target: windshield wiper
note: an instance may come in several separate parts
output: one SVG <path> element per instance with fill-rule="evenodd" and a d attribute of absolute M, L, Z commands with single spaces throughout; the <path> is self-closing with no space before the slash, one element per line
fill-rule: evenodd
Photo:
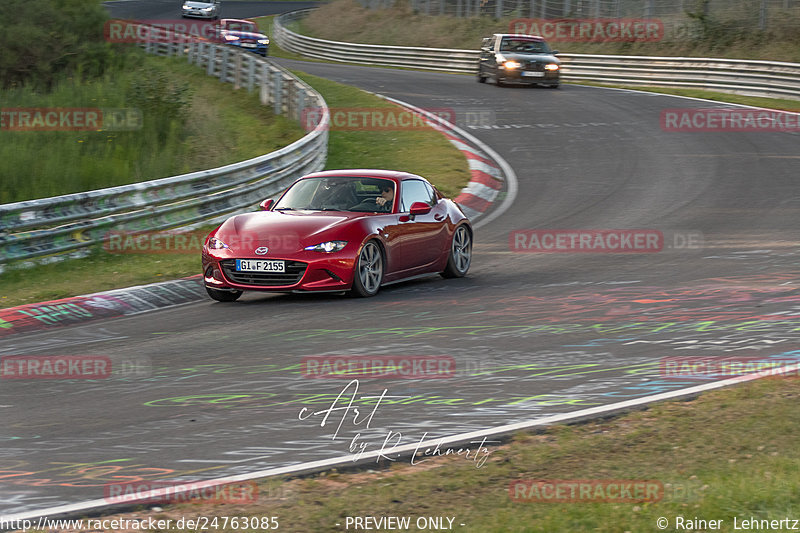
<path fill-rule="evenodd" d="M 274 208 L 273 211 L 281 211 L 292 210 L 296 210 L 295 208 L 291 207 L 282 207 L 278 208 Z"/>

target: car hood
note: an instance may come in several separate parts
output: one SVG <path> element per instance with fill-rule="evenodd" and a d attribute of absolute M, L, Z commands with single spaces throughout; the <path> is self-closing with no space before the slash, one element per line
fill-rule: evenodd
<path fill-rule="evenodd" d="M 517 53 L 519 52 L 499 52 L 506 60 L 527 61 L 533 61 L 545 63 L 552 63 L 561 64 L 560 60 L 555 56 L 551 54 Z"/>
<path fill-rule="evenodd" d="M 256 248 L 263 246 L 269 247 L 272 253 L 289 253 L 301 250 L 305 247 L 341 237 L 340 230 L 351 223 L 368 215 L 364 213 L 306 211 L 288 211 L 282 212 L 262 211 L 234 216 L 225 221 L 217 231 L 216 236 L 230 246 L 229 250 L 235 253 L 251 255 Z"/>
<path fill-rule="evenodd" d="M 213 6 L 214 4 L 209 2 L 187 1 L 182 5 L 193 8 L 205 8 Z"/>

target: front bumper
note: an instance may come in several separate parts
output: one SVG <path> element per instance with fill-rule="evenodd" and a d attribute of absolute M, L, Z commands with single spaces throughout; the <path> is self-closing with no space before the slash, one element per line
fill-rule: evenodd
<path fill-rule="evenodd" d="M 531 84 L 558 85 L 560 81 L 559 71 L 534 71 L 515 69 L 505 69 L 499 71 L 498 75 L 501 80 L 508 83 Z M 529 75 L 534 73 L 543 75 Z"/>
<path fill-rule="evenodd" d="M 213 11 L 208 13 L 199 11 L 189 10 L 190 11 L 182 10 L 182 17 L 187 18 L 195 18 L 212 19 L 216 18 L 217 14 Z"/>
<path fill-rule="evenodd" d="M 268 49 L 269 45 L 265 45 L 256 43 L 255 47 L 244 46 L 245 43 L 232 42 L 226 43 L 232 46 L 264 56 L 268 56 Z"/>
<path fill-rule="evenodd" d="M 231 254 L 212 254 L 204 251 L 202 263 L 203 267 L 204 282 L 207 287 L 220 290 L 230 290 L 276 292 L 317 291 L 346 291 L 352 287 L 355 259 L 351 253 L 343 251 L 329 254 L 317 252 L 304 251 L 293 257 L 255 257 L 235 256 Z M 246 259 L 284 260 L 286 272 L 281 274 L 242 272 L 235 272 L 235 258 Z"/>

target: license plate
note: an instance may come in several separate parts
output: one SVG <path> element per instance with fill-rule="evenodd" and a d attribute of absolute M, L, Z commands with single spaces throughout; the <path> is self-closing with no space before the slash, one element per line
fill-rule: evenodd
<path fill-rule="evenodd" d="M 284 261 L 268 260 L 246 260 L 236 259 L 236 271 L 249 272 L 274 272 L 281 273 L 285 272 L 285 265 Z"/>
<path fill-rule="evenodd" d="M 534 77 L 542 77 L 544 76 L 544 72 L 536 71 L 523 71 L 521 76 Z"/>
<path fill-rule="evenodd" d="M 242 45 L 240 46 L 247 48 L 256 48 L 257 46 L 256 44 L 252 43 L 242 43 Z"/>

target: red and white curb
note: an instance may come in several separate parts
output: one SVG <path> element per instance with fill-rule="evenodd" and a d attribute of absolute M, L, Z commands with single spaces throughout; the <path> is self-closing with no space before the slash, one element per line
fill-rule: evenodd
<path fill-rule="evenodd" d="M 49 301 L 23 305 L 10 308 L 0 309 L 0 339 L 14 334 L 38 332 L 60 328 L 65 326 L 80 325 L 99 320 L 123 317 L 200 301 L 207 299 L 201 274 L 192 277 L 119 289 Z"/>
<path fill-rule="evenodd" d="M 377 96 L 409 109 L 425 117 L 428 124 L 441 133 L 467 158 L 471 176 L 470 182 L 454 200 L 474 223 L 474 227 L 480 227 L 504 213 L 512 205 L 517 193 L 517 180 L 516 175 L 510 165 L 487 145 L 466 131 L 434 114 L 400 100 L 382 95 Z M 504 191 L 505 195 L 499 206 L 494 206 Z"/>

